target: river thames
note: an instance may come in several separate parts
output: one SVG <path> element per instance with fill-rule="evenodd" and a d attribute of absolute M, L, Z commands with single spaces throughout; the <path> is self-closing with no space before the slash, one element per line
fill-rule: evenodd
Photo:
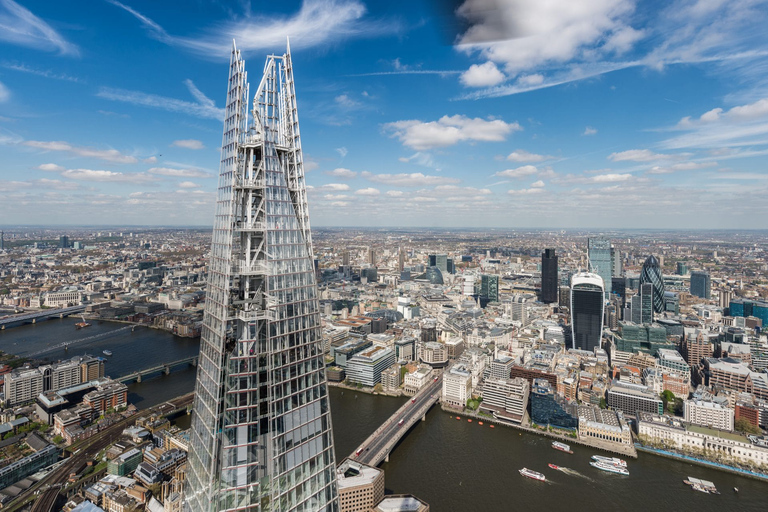
<path fill-rule="evenodd" d="M 491 428 L 462 420 L 435 407 L 428 414 L 426 420 L 415 425 L 394 450 L 388 463 L 384 464 L 387 493 L 411 493 L 428 502 L 434 511 L 581 510 L 617 510 L 628 511 L 671 510 L 684 511 L 765 510 L 768 505 L 768 483 L 643 453 L 635 460 L 628 460 L 629 477 L 606 473 L 588 466 L 590 456 L 599 452 L 575 444 L 573 455 L 553 450 L 547 438 L 502 427 Z M 144 327 L 116 332 L 123 324 L 94 322 L 94 326 L 81 330 L 74 330 L 75 317 L 13 328 L 0 332 L 0 350 L 23 356 L 63 342 L 98 336 L 72 345 L 66 352 L 62 349 L 38 356 L 57 359 L 86 353 L 101 356 L 106 348 L 114 355 L 106 358 L 106 374 L 116 377 L 141 369 L 197 355 L 199 342 Z M 406 399 L 371 395 L 331 387 L 330 393 L 335 445 L 338 460 L 352 453 Z M 129 400 L 141 407 L 147 407 L 188 392 L 194 388 L 195 368 L 189 367 L 129 385 Z M 689 476 L 714 481 L 722 495 L 707 495 L 693 491 L 681 482 Z M 544 473 L 549 481 L 543 483 L 522 477 L 517 471 L 523 466 Z M 548 462 L 575 470 L 568 474 L 547 468 Z"/>

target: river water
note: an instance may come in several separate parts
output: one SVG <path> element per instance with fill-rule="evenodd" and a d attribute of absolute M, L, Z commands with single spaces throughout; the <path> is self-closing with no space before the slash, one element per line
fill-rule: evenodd
<path fill-rule="evenodd" d="M 508 428 L 470 423 L 433 407 L 425 421 L 417 423 L 395 449 L 388 462 L 382 464 L 388 493 L 411 493 L 428 502 L 435 511 L 567 510 L 571 511 L 614 510 L 646 512 L 655 510 L 698 511 L 763 511 L 768 509 L 768 483 L 643 453 L 636 460 L 628 459 L 630 477 L 606 473 L 588 466 L 590 456 L 600 452 L 572 444 L 573 456 L 553 449 L 549 439 Z M 156 330 L 137 328 L 135 332 L 125 331 L 73 345 L 68 351 L 52 352 L 51 358 L 86 353 L 100 355 L 103 349 L 113 350 L 113 356 L 107 360 L 106 373 L 115 376 L 195 355 L 199 345 L 198 341 L 181 338 Z M 369 395 L 331 387 L 330 392 L 336 452 L 338 461 L 353 452 L 406 399 Z M 123 326 L 105 322 L 80 331 L 74 330 L 75 319 L 57 319 L 34 325 L 12 328 L 0 333 L 0 350 L 23 355 L 63 341 L 113 331 Z M 141 407 L 147 407 L 191 391 L 194 387 L 195 369 L 190 367 L 129 385 L 129 399 Z M 707 495 L 693 491 L 681 482 L 688 476 L 714 481 L 722 495 Z M 544 473 L 549 481 L 543 483 L 522 477 L 517 471 L 523 466 Z M 574 471 L 568 474 L 547 468 L 549 462 Z M 738 495 L 732 491 L 733 486 L 740 488 Z"/>

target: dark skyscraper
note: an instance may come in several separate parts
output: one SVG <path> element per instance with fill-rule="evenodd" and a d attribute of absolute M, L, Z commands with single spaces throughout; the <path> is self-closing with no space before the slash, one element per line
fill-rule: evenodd
<path fill-rule="evenodd" d="M 558 274 L 558 258 L 555 249 L 545 249 L 541 257 L 541 302 L 548 303 L 554 303 L 558 302 L 558 289 L 559 285 Z"/>
<path fill-rule="evenodd" d="M 707 299 L 710 299 L 711 293 L 711 279 L 709 273 L 701 271 L 693 271 L 690 275 L 690 293 L 695 296 Z"/>
<path fill-rule="evenodd" d="M 647 284 L 651 284 L 653 288 L 652 300 L 653 310 L 656 314 L 664 311 L 664 284 L 661 270 L 658 259 L 651 254 L 645 261 L 642 267 L 640 278 L 640 285 Z"/>
<path fill-rule="evenodd" d="M 601 347 L 604 299 L 604 289 L 602 279 L 598 274 L 583 272 L 573 275 L 571 283 L 571 327 L 573 348 L 591 351 L 596 347 Z"/>
<path fill-rule="evenodd" d="M 205 307 L 189 443 L 188 471 L 184 490 L 185 512 L 258 511 L 339 511 L 330 411 L 322 349 L 322 338 L 302 156 L 290 53 L 269 56 L 254 99 L 250 99 L 245 67 L 238 50 L 232 48 L 217 201 L 211 247 Z"/>

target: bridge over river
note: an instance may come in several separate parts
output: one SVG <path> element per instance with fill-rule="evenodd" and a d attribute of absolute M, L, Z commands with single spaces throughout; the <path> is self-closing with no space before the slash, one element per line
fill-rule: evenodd
<path fill-rule="evenodd" d="M 388 460 L 389 455 L 403 436 L 418 422 L 426 420 L 426 415 L 430 408 L 438 401 L 441 394 L 442 380 L 442 374 L 439 374 L 435 379 L 422 389 L 399 409 L 359 446 L 355 453 L 351 454 L 349 458 L 371 466 L 376 466 L 382 462 Z"/>
<path fill-rule="evenodd" d="M 86 308 L 85 304 L 63 308 L 51 309 L 8 316 L 0 319 L 0 330 L 27 323 L 36 323 L 37 321 L 55 317 L 64 318 L 62 317 L 84 312 Z"/>

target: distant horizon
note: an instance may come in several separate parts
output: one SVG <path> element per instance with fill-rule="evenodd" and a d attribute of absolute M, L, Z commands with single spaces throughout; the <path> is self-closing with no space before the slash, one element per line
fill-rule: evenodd
<path fill-rule="evenodd" d="M 634 228 L 602 227 L 562 227 L 491 227 L 469 226 L 456 227 L 426 226 L 364 226 L 342 225 L 312 225 L 312 230 L 326 229 L 330 230 L 337 229 L 380 231 L 388 230 L 393 231 L 410 231 L 414 230 L 429 231 L 448 231 L 452 230 L 467 231 L 518 231 L 567 232 L 565 233 L 578 232 L 600 233 L 611 232 L 668 232 L 672 233 L 684 231 L 705 232 L 768 232 L 768 228 L 656 228 L 652 227 Z M 25 224 L 23 225 L 0 225 L 0 231 L 9 230 L 36 229 L 65 230 L 63 229 L 126 230 L 134 229 L 153 230 L 179 229 L 198 230 L 212 230 L 213 226 L 191 225 L 140 225 L 136 224 L 122 225 L 38 224 Z"/>

